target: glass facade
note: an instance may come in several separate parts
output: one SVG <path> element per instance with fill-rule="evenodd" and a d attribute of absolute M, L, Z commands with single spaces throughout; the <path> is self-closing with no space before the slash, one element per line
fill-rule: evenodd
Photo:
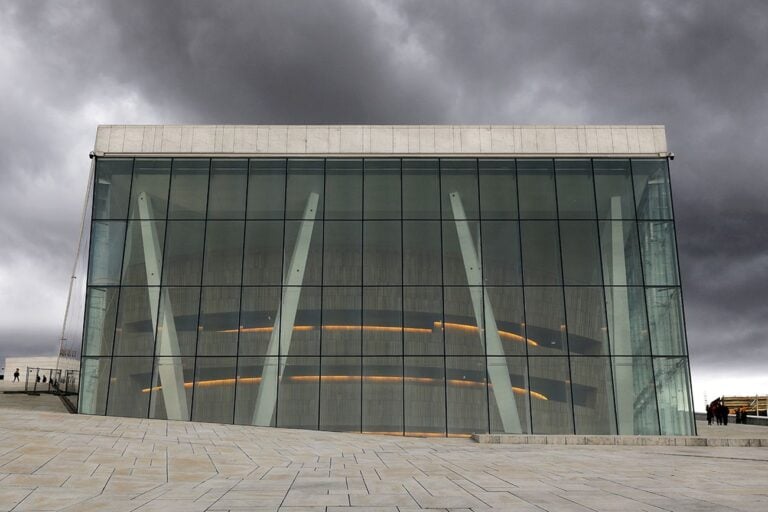
<path fill-rule="evenodd" d="M 85 413 L 341 431 L 446 436 L 488 432 L 560 434 L 693 434 L 689 372 L 667 159 L 327 158 L 99 158 L 96 165 L 79 408 Z"/>

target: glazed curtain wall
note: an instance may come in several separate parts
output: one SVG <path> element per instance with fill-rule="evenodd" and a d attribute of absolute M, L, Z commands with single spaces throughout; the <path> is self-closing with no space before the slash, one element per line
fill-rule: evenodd
<path fill-rule="evenodd" d="M 688 363 L 667 161 L 663 159 L 303 159 L 100 158 L 96 167 L 80 400 L 81 413 L 207 421 L 313 429 L 430 435 L 460 435 L 475 432 L 618 434 L 689 434 L 693 432 Z"/>

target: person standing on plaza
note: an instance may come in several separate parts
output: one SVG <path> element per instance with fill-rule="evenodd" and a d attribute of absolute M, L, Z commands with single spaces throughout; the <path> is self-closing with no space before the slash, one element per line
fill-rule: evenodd
<path fill-rule="evenodd" d="M 712 408 L 710 404 L 707 404 L 705 409 L 706 411 L 706 417 L 708 425 L 712 424 L 713 415 Z"/>
<path fill-rule="evenodd" d="M 13 383 L 14 382 L 20 382 L 19 376 L 20 374 L 19 368 L 16 368 L 16 369 L 13 375 L 14 375 Z"/>

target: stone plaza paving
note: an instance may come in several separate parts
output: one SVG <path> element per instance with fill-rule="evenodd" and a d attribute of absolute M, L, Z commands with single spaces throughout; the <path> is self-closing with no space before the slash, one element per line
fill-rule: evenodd
<path fill-rule="evenodd" d="M 0 511 L 66 510 L 71 511 L 315 511 L 402 512 L 420 510 L 465 511 L 693 511 L 768 510 L 768 448 L 645 446 L 485 445 L 466 439 L 412 438 L 289 430 L 213 424 L 68 415 L 55 396 L 30 397 L 0 394 Z M 738 434 L 740 426 L 727 426 L 729 435 Z"/>

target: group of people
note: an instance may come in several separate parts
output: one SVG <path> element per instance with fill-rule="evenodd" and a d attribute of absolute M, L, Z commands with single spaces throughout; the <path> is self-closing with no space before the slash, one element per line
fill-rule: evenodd
<path fill-rule="evenodd" d="M 715 420 L 717 424 L 727 426 L 730 409 L 725 405 L 721 399 L 717 399 L 706 406 L 706 414 L 708 425 L 712 425 L 713 420 Z M 747 410 L 744 408 L 738 408 L 735 412 L 735 419 L 736 423 L 747 424 Z"/>

